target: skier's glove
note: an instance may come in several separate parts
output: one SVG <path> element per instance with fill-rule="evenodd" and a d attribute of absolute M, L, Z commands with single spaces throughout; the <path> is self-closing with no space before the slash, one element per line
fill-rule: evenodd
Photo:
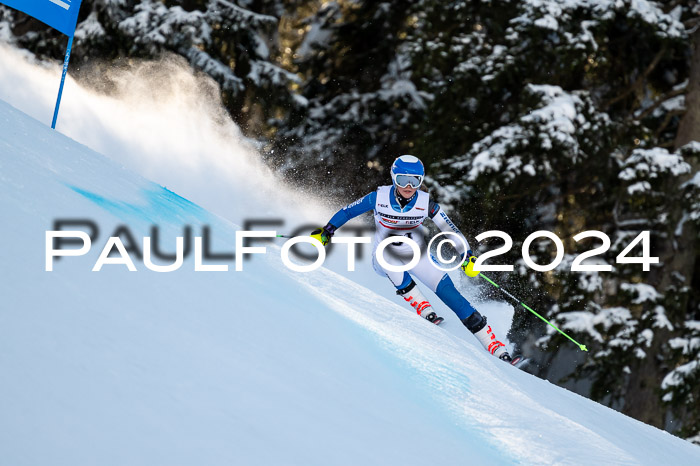
<path fill-rule="evenodd" d="M 474 277 L 478 276 L 480 272 L 474 270 L 474 263 L 476 260 L 476 256 L 474 256 L 472 251 L 468 250 L 466 254 L 466 259 L 462 264 L 461 268 L 466 275 L 470 277 Z"/>
<path fill-rule="evenodd" d="M 335 233 L 336 227 L 329 223 L 322 228 L 315 229 L 310 236 L 316 239 L 321 242 L 323 246 L 327 245 L 334 233 Z"/>

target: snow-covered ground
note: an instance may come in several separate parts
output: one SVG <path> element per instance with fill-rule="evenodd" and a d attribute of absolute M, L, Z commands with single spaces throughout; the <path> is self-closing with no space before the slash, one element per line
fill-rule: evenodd
<path fill-rule="evenodd" d="M 143 76 L 121 76 L 127 85 L 108 98 L 68 82 L 57 131 L 48 129 L 60 71 L 28 63 L 16 51 L 0 46 L 0 309 L 0 464 L 383 464 L 700 464 L 698 447 L 516 369 L 489 356 L 443 306 L 446 322 L 438 328 L 417 317 L 398 302 L 388 281 L 376 276 L 365 259 L 354 273 L 344 271 L 344 254 L 332 254 L 326 267 L 307 274 L 289 271 L 281 262 L 279 245 L 267 244 L 267 253 L 245 262 L 243 271 L 235 271 L 235 261 L 208 261 L 230 266 L 228 272 L 196 272 L 192 253 L 177 272 L 156 273 L 134 256 L 136 273 L 113 263 L 91 272 L 109 235 L 124 224 L 139 244 L 154 223 L 160 227 L 160 249 L 173 252 L 175 239 L 188 224 L 199 237 L 205 224 L 211 228 L 214 253 L 234 252 L 235 233 L 246 219 L 281 218 L 286 226 L 324 223 L 337 205 L 328 205 L 266 171 L 232 125 L 222 121 L 217 105 L 185 70 L 171 68 L 156 94 Z M 90 219 L 100 227 L 88 255 L 57 259 L 52 272 L 45 271 L 45 233 L 56 219 Z M 514 309 L 499 303 L 484 303 L 481 308 L 504 334 Z"/>

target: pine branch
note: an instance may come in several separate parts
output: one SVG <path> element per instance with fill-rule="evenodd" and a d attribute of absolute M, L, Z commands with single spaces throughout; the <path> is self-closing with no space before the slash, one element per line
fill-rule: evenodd
<path fill-rule="evenodd" d="M 631 86 L 630 86 L 619 95 L 611 99 L 603 105 L 603 108 L 607 109 L 611 106 L 627 97 L 634 92 L 642 88 L 645 80 L 652 73 L 667 51 L 667 47 L 665 44 L 644 71 Z"/>
<path fill-rule="evenodd" d="M 700 24 L 700 18 L 696 17 L 694 17 L 682 22 L 685 27 L 689 35 L 695 32 L 695 28 L 697 28 Z"/>
<path fill-rule="evenodd" d="M 673 149 L 674 148 L 674 144 L 673 141 L 667 141 L 665 142 L 656 144 L 657 148 L 658 147 L 669 149 Z"/>
<path fill-rule="evenodd" d="M 658 139 L 661 134 L 666 128 L 670 122 L 673 117 L 682 115 L 686 112 L 683 110 L 674 110 L 667 113 L 662 123 L 656 131 L 654 135 L 655 139 Z M 673 144 L 673 141 L 670 142 Z"/>
<path fill-rule="evenodd" d="M 638 120 L 642 120 L 650 114 L 657 108 L 669 99 L 685 93 L 687 87 L 680 87 L 682 88 L 677 88 L 664 95 L 645 110 L 637 117 Z"/>

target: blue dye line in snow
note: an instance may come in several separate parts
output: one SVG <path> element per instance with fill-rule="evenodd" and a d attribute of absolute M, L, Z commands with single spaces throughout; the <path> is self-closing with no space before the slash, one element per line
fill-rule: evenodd
<path fill-rule="evenodd" d="M 153 189 L 146 189 L 142 191 L 143 203 L 132 203 L 110 198 L 72 185 L 67 185 L 70 189 L 123 220 L 128 221 L 138 221 L 150 223 L 175 223 L 179 224 L 186 223 L 205 223 L 214 219 L 206 210 L 162 186 L 153 185 Z"/>

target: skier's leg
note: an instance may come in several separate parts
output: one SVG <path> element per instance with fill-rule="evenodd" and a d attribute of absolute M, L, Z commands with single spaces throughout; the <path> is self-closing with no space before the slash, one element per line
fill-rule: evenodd
<path fill-rule="evenodd" d="M 491 327 L 487 324 L 486 320 L 459 292 L 450 278 L 446 273 L 435 266 L 437 262 L 429 253 L 425 253 L 416 266 L 410 272 L 434 292 L 459 317 L 462 322 L 475 336 L 488 352 L 507 361 L 511 360 L 510 356 L 502 342 L 497 339 Z"/>
<path fill-rule="evenodd" d="M 448 275 L 445 272 L 436 287 L 435 293 L 459 318 L 463 322 L 468 318 L 475 313 L 480 315 L 476 309 L 461 295 Z"/>
<path fill-rule="evenodd" d="M 381 266 L 376 259 L 376 253 L 373 251 L 372 262 L 374 270 L 380 275 L 387 277 L 397 289 L 404 288 L 410 283 L 406 280 L 407 272 L 399 272 L 386 269 Z M 394 257 L 387 257 L 386 259 L 389 264 L 399 266 L 404 264 Z M 410 281 L 410 276 L 407 277 Z"/>
<path fill-rule="evenodd" d="M 474 335 L 484 347 L 487 351 L 496 356 L 507 361 L 512 360 L 503 343 L 497 339 L 490 325 L 487 324 L 486 317 L 481 315 L 457 290 L 449 276 L 446 273 L 439 283 L 436 290 L 437 296 L 455 312 L 462 322 Z"/>
<path fill-rule="evenodd" d="M 405 278 L 401 286 L 397 286 L 397 295 L 401 296 L 411 307 L 415 309 L 418 314 L 431 322 L 438 323 L 442 322 L 442 318 L 437 316 L 429 302 L 421 292 L 414 281 L 406 271 L 405 273 Z"/>
<path fill-rule="evenodd" d="M 376 254 L 373 253 L 373 266 L 375 271 L 388 277 L 397 290 L 397 294 L 401 297 L 421 316 L 432 322 L 440 323 L 443 319 L 437 316 L 429 302 L 421 292 L 409 273 L 405 271 L 401 272 L 397 272 L 384 269 L 376 260 Z M 404 262 L 398 257 L 388 255 L 384 258 L 392 265 L 403 265 L 408 261 Z"/>

